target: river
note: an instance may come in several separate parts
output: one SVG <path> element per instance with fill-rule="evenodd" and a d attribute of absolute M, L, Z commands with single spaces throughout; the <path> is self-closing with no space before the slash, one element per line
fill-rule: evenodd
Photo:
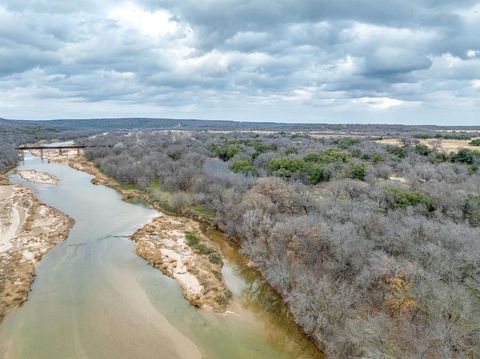
<path fill-rule="evenodd" d="M 159 213 L 142 204 L 124 202 L 114 189 L 91 184 L 91 175 L 72 169 L 66 165 L 49 163 L 31 155 L 25 155 L 25 161 L 17 167 L 47 172 L 59 177 L 59 185 L 44 185 L 27 182 L 13 174 L 9 175 L 12 182 L 34 189 L 38 198 L 45 203 L 71 216 L 76 222 L 68 238 L 47 254 L 37 268 L 37 276 L 28 299 L 21 307 L 11 311 L 0 325 L 0 358 L 62 358 L 139 358 L 204 358 L 209 359 L 322 358 L 310 341 L 301 335 L 284 310 L 273 309 L 270 301 L 258 296 L 259 287 L 241 264 L 228 257 L 223 270 L 228 285 L 235 297 L 228 314 L 217 314 L 195 308 L 184 299 L 177 283 L 136 255 L 134 245 L 127 237 Z"/>

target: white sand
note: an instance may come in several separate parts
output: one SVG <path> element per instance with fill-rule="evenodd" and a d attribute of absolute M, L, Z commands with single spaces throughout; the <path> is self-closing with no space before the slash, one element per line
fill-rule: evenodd
<path fill-rule="evenodd" d="M 59 180 L 58 179 L 58 178 L 45 172 L 41 172 L 29 169 L 24 169 L 26 170 L 17 170 L 16 173 L 23 179 L 31 182 L 43 184 L 57 184 Z"/>
<path fill-rule="evenodd" d="M 0 186 L 0 253 L 1 253 L 13 247 L 12 240 L 20 230 L 20 226 L 23 221 L 24 214 L 14 201 L 15 187 L 13 186 Z"/>
<path fill-rule="evenodd" d="M 36 264 L 48 250 L 66 238 L 73 221 L 68 217 L 58 211 L 39 202 L 34 196 L 32 191 L 19 185 L 5 185 L 0 187 L 0 321 L 8 310 L 26 300 L 35 275 L 35 268 Z"/>

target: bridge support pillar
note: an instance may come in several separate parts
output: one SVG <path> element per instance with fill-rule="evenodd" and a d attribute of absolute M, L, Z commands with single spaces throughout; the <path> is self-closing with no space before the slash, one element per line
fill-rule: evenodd
<path fill-rule="evenodd" d="M 63 149 L 59 148 L 59 155 L 62 156 L 62 150 Z"/>
<path fill-rule="evenodd" d="M 44 155 L 43 157 L 43 149 L 40 149 L 40 151 L 41 157 L 40 155 L 41 159 L 43 159 Z"/>

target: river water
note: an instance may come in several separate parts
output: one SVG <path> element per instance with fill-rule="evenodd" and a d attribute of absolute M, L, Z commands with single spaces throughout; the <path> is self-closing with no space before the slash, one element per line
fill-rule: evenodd
<path fill-rule="evenodd" d="M 67 239 L 49 252 L 37 268 L 37 276 L 28 300 L 21 307 L 10 312 L 0 326 L 0 358 L 61 358 L 162 358 L 166 359 L 185 358 L 231 359 L 284 358 L 322 358 L 313 346 L 298 330 L 287 316 L 272 308 L 270 300 L 258 300 L 259 285 L 252 285 L 252 276 L 244 274 L 245 268 L 233 260 L 226 262 L 223 271 L 228 285 L 234 294 L 234 301 L 227 314 L 216 314 L 194 308 L 184 299 L 176 282 L 161 273 L 135 254 L 134 244 L 127 237 L 159 213 L 144 205 L 124 202 L 118 192 L 104 186 L 90 184 L 91 176 L 62 164 L 54 164 L 26 154 L 25 161 L 17 167 L 49 172 L 61 179 L 58 185 L 45 185 L 26 182 L 14 174 L 10 176 L 11 181 L 33 189 L 40 200 L 71 216 L 76 222 Z"/>

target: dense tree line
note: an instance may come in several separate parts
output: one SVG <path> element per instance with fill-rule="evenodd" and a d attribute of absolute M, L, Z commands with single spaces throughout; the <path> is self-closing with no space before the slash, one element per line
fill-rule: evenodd
<path fill-rule="evenodd" d="M 314 139 L 304 135 L 277 134 L 263 137 L 253 134 L 216 135 L 203 133 L 138 133 L 127 135 L 111 134 L 88 140 L 92 144 L 111 144 L 113 148 L 92 148 L 85 153 L 102 171 L 128 185 L 136 186 L 146 191 L 152 200 L 173 211 L 200 214 L 216 222 L 219 227 L 239 242 L 243 251 L 252 258 L 269 283 L 284 297 L 297 321 L 330 357 L 409 358 L 475 358 L 480 356 L 480 152 L 463 150 L 456 154 L 444 154 L 409 140 L 402 146 L 387 146 L 360 139 Z"/>
<path fill-rule="evenodd" d="M 17 160 L 14 149 L 15 145 L 36 142 L 40 140 L 53 140 L 72 139 L 91 134 L 114 131 L 155 131 L 160 130 L 223 131 L 256 131 L 260 133 L 269 133 L 273 131 L 289 133 L 310 133 L 318 135 L 325 134 L 349 135 L 353 134 L 369 138 L 377 138 L 397 136 L 426 139 L 471 139 L 480 136 L 480 127 L 457 127 L 394 125 L 330 124 L 290 124 L 267 122 L 242 122 L 160 118 L 156 119 L 140 118 L 124 118 L 34 121 L 16 120 L 6 120 L 0 118 L 0 171 Z M 246 161 L 235 164 L 236 171 L 253 170 Z M 474 139 L 471 144 L 476 144 Z"/>

